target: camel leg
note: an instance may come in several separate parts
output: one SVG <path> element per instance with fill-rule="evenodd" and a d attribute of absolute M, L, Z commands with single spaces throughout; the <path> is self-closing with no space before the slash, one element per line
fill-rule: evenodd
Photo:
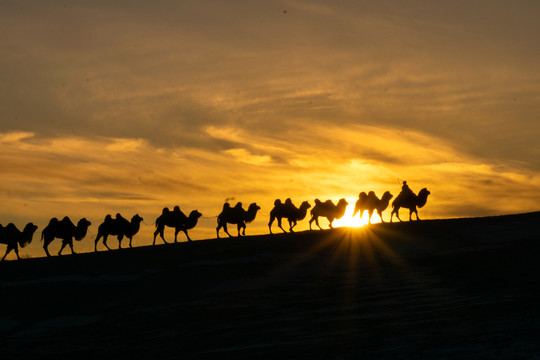
<path fill-rule="evenodd" d="M 287 232 L 283 229 L 282 224 L 282 218 L 278 218 L 278 227 L 285 233 Z"/>
<path fill-rule="evenodd" d="M 228 232 L 227 224 L 226 223 L 222 225 L 223 229 L 228 236 L 231 237 L 233 236 Z"/>
<path fill-rule="evenodd" d="M 155 245 L 156 238 L 158 234 L 159 234 L 162 239 L 166 245 L 167 243 L 164 238 L 164 227 L 159 227 L 155 230 L 154 235 L 153 245 Z"/>
<path fill-rule="evenodd" d="M 192 240 L 190 238 L 186 229 L 181 230 L 184 232 L 186 236 L 188 241 L 191 242 Z"/>
<path fill-rule="evenodd" d="M 50 243 L 50 241 L 47 241 L 46 238 L 43 246 L 43 247 L 47 257 L 50 257 L 51 256 L 48 250 L 48 246 Z"/>
<path fill-rule="evenodd" d="M 4 260 L 8 254 L 13 248 L 14 247 L 12 247 L 8 245 L 8 246 L 4 255 L 2 259 L 3 262 Z M 17 257 L 19 260 L 19 256 L 17 251 Z"/>
<path fill-rule="evenodd" d="M 416 209 L 409 209 L 409 221 L 412 221 L 412 214 L 415 213 L 416 213 L 416 218 L 418 221 L 418 212 L 417 214 Z"/>
<path fill-rule="evenodd" d="M 246 226 L 246 224 L 243 224 L 242 229 L 242 235 L 245 236 Z"/>
<path fill-rule="evenodd" d="M 160 232 L 159 234 L 165 244 L 168 244 L 164 238 L 164 227 Z"/>
<path fill-rule="evenodd" d="M 271 215 L 268 225 L 270 234 L 272 234 L 272 232 L 271 227 L 275 219 L 275 218 L 276 217 Z"/>
<path fill-rule="evenodd" d="M 329 222 L 329 228 L 332 229 L 333 229 L 333 225 L 332 224 L 334 220 L 334 218 L 327 218 Z"/>
<path fill-rule="evenodd" d="M 309 221 L 309 226 L 311 231 L 312 229 L 312 223 L 315 219 L 315 218 L 313 215 L 312 217 Z"/>
<path fill-rule="evenodd" d="M 216 229 L 217 238 L 219 239 L 220 238 L 219 235 L 219 231 L 222 227 L 221 224 L 218 224 L 217 228 Z"/>
<path fill-rule="evenodd" d="M 99 241 L 99 240 L 102 236 L 102 235 L 98 233 L 98 234 L 95 240 L 95 252 L 97 252 L 97 245 Z"/>
<path fill-rule="evenodd" d="M 73 244 L 73 240 L 71 238 L 68 244 L 71 250 L 72 254 L 76 254 L 75 250 L 74 252 Z"/>
<path fill-rule="evenodd" d="M 241 235 L 240 228 L 241 230 L 241 224 L 237 224 L 238 237 L 242 236 Z"/>
<path fill-rule="evenodd" d="M 67 244 L 65 241 L 62 241 L 62 245 L 58 253 L 59 256 L 61 256 L 61 253 L 64 248 Z"/>
<path fill-rule="evenodd" d="M 292 221 L 289 219 L 290 232 L 294 232 L 293 229 L 297 224 L 297 221 L 296 220 Z"/>
<path fill-rule="evenodd" d="M 153 245 L 155 245 L 157 234 L 158 236 L 159 230 L 160 229 L 156 229 L 154 233 L 153 241 Z"/>
<path fill-rule="evenodd" d="M 317 225 L 321 231 L 322 230 L 323 230 L 319 223 L 318 218 L 317 216 L 315 219 L 316 226 Z"/>
<path fill-rule="evenodd" d="M 175 228 L 175 234 L 174 243 L 177 243 L 177 237 L 180 230 L 179 228 Z"/>
<path fill-rule="evenodd" d="M 374 211 L 370 210 L 368 212 L 368 224 L 371 224 L 371 218 L 373 214 L 373 212 Z"/>
<path fill-rule="evenodd" d="M 384 218 L 383 220 L 382 212 L 379 212 L 377 209 L 377 214 L 379 215 L 381 222 L 381 223 L 385 223 Z"/>
<path fill-rule="evenodd" d="M 123 234 L 121 234 L 117 236 L 117 238 L 119 242 L 119 249 L 121 249 L 121 241 L 122 241 L 124 237 Z"/>
<path fill-rule="evenodd" d="M 109 250 L 111 250 L 108 246 L 107 244 L 108 234 L 104 234 L 103 239 L 103 243 L 105 247 Z"/>
<path fill-rule="evenodd" d="M 132 248 L 132 237 L 129 237 L 129 247 Z"/>
<path fill-rule="evenodd" d="M 399 216 L 399 208 L 394 208 L 391 213 L 391 217 L 390 221 L 392 224 L 393 215 L 395 214 L 397 218 L 400 222 L 402 221 Z"/>

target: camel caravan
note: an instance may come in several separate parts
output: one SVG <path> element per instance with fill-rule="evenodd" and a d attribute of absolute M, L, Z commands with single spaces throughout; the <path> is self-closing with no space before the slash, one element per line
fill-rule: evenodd
<path fill-rule="evenodd" d="M 289 197 L 283 202 L 279 199 L 274 200 L 274 206 L 270 212 L 268 228 L 272 235 L 272 225 L 277 219 L 277 225 L 284 233 L 288 232 L 282 227 L 282 220 L 286 219 L 288 223 L 288 231 L 292 233 L 298 222 L 306 218 L 310 209 L 309 229 L 312 230 L 312 223 L 322 230 L 319 221 L 320 217 L 326 218 L 332 230 L 334 220 L 340 219 L 344 216 L 348 203 L 344 198 L 340 199 L 336 205 L 330 200 L 322 201 L 315 198 L 313 208 L 308 201 L 303 201 L 299 207 L 295 206 Z M 75 254 L 73 247 L 73 239 L 80 241 L 87 235 L 91 222 L 82 217 L 75 225 L 67 215 L 61 220 L 53 217 L 42 231 L 41 238 L 46 256 L 51 257 L 47 247 L 58 237 L 62 242 L 58 255 L 60 256 L 65 247 L 69 246 L 71 253 Z M 94 241 L 94 252 L 98 251 L 98 244 L 101 240 L 107 250 L 111 250 L 107 243 L 108 236 L 115 236 L 118 241 L 118 249 L 122 248 L 121 243 L 124 238 L 129 239 L 129 247 L 132 248 L 132 239 L 139 231 L 143 218 L 136 214 L 129 221 L 117 212 L 114 218 L 109 214 L 99 226 L 97 235 Z M 162 209 L 162 213 L 155 221 L 155 229 L 153 239 L 154 246 L 158 235 L 164 243 L 168 244 L 164 236 L 165 227 L 174 228 L 174 243 L 178 243 L 178 234 L 183 231 L 188 242 L 192 242 L 187 230 L 194 229 L 202 215 L 199 211 L 193 210 L 187 216 L 181 211 L 178 205 L 171 211 L 167 208 Z M 251 203 L 246 210 L 240 201 L 233 207 L 226 201 L 221 212 L 217 217 L 216 237 L 220 238 L 221 228 L 231 238 L 227 225 L 232 224 L 237 226 L 237 236 L 245 236 L 247 224 L 254 221 L 261 207 L 255 203 Z M 28 223 L 21 232 L 12 222 L 5 227 L 0 224 L 0 244 L 8 245 L 2 260 L 13 250 L 19 260 L 19 247 L 23 248 L 31 243 L 34 234 L 38 227 L 32 223 Z M 417 209 L 424 207 L 430 193 L 425 187 L 416 195 L 403 180 L 402 190 L 398 196 L 393 200 L 390 223 L 395 215 L 400 222 L 399 209 L 404 208 L 409 210 L 409 221 L 413 220 L 412 215 L 416 214 L 416 221 L 420 220 Z M 393 195 L 386 190 L 380 199 L 373 191 L 360 193 L 354 208 L 353 217 L 359 213 L 361 219 L 366 210 L 368 214 L 368 224 L 371 224 L 372 215 L 376 213 L 384 224 L 383 213 L 389 206 Z"/>

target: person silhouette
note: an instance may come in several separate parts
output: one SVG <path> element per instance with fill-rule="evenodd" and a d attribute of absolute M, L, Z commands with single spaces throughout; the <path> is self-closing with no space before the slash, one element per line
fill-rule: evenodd
<path fill-rule="evenodd" d="M 407 199 L 412 198 L 410 197 L 415 194 L 413 192 L 410 188 L 407 183 L 407 181 L 403 181 L 402 190 L 402 195 L 403 195 L 405 199 Z"/>

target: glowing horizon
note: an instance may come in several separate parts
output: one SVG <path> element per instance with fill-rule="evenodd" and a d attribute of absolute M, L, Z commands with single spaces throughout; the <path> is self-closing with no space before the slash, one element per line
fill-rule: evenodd
<path fill-rule="evenodd" d="M 247 231 L 250 235 L 268 233 L 268 215 L 275 199 L 292 198 L 297 207 L 302 201 L 356 199 L 360 191 L 398 194 L 405 179 L 416 193 L 425 186 L 433 193 L 420 211 L 421 219 L 482 216 L 535 211 L 540 203 L 540 151 L 536 143 L 540 133 L 540 46 L 535 36 L 540 30 L 536 17 L 540 4 L 493 2 L 487 11 L 472 4 L 376 3 L 367 1 L 333 4 L 321 1 L 273 0 L 262 3 L 200 1 L 196 2 L 142 2 L 64 3 L 54 0 L 29 7 L 16 2 L 3 4 L 0 18 L 1 77 L 0 138 L 0 224 L 15 223 L 20 229 L 30 220 L 42 229 L 52 217 L 89 218 L 93 235 L 106 214 L 122 213 L 127 219 L 138 212 L 148 224 L 141 229 L 139 244 L 147 244 L 153 222 L 163 208 L 179 205 L 185 213 L 197 208 L 204 216 L 192 232 L 194 240 L 215 237 L 215 218 L 227 199 L 261 205 L 261 211 Z M 347 215 L 334 226 L 360 226 L 366 221 Z M 298 224 L 298 231 L 308 229 L 309 215 Z M 39 242 L 31 245 L 40 256 Z"/>

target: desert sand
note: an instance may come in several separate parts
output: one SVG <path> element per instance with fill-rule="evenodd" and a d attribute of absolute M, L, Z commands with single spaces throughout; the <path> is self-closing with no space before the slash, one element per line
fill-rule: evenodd
<path fill-rule="evenodd" d="M 0 353 L 2 359 L 40 359 L 61 357 L 107 359 L 127 358 L 184 359 L 220 358 L 351 359 L 540 359 L 540 212 L 493 217 L 379 224 L 353 229 L 342 228 L 330 230 L 206 240 L 58 257 L 6 261 L 0 264 Z"/>

